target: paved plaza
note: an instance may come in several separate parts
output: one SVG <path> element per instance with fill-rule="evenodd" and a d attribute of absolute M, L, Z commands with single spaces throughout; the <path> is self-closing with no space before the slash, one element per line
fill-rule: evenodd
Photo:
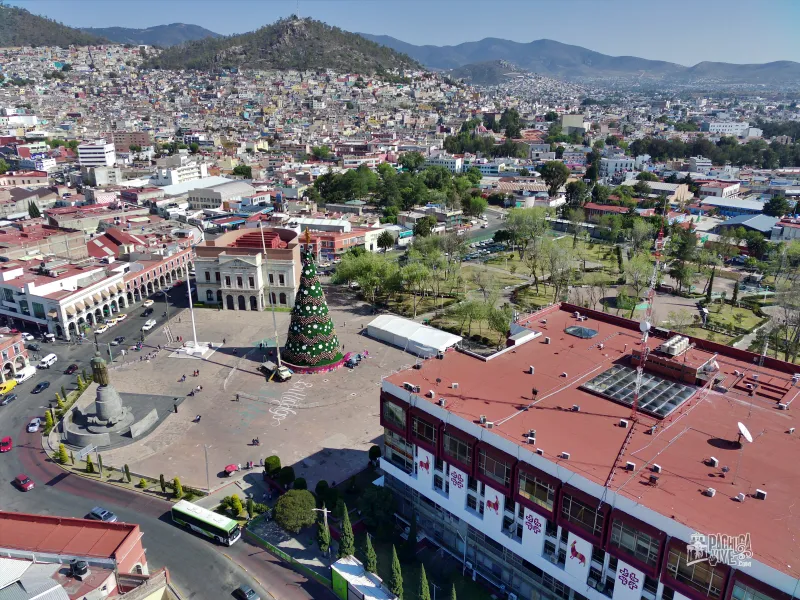
<path fill-rule="evenodd" d="M 199 342 L 224 343 L 209 358 L 200 360 L 176 357 L 165 349 L 149 361 L 140 361 L 137 353 L 111 370 L 112 382 L 121 393 L 154 394 L 186 399 L 180 407 L 143 440 L 103 453 L 104 463 L 117 467 L 127 464 L 132 472 L 151 476 L 180 477 L 184 485 L 207 488 L 206 451 L 208 455 L 208 480 L 212 490 L 231 481 L 223 475 L 225 465 L 259 461 L 272 454 L 280 456 L 283 465 L 293 465 L 297 477 L 305 477 L 311 489 L 319 479 L 338 482 L 361 470 L 367 463 L 367 449 L 381 438 L 378 400 L 381 377 L 413 364 L 414 356 L 360 334 L 373 317 L 369 308 L 350 299 L 340 304 L 332 298 L 330 312 L 345 351 L 368 352 L 370 357 L 353 370 L 347 368 L 315 375 L 295 375 L 288 383 L 269 382 L 257 368 L 269 350 L 259 348 L 259 341 L 275 336 L 271 312 L 194 310 Z M 186 310 L 169 324 L 173 334 L 188 340 L 192 338 L 190 316 Z M 290 312 L 275 313 L 281 344 L 285 341 Z M 167 339 L 160 330 L 148 338 L 149 345 L 165 344 Z M 196 385 L 204 388 L 197 395 L 186 397 Z M 260 446 L 251 445 L 253 438 L 260 438 Z M 196 415 L 202 416 L 200 422 L 192 422 Z M 200 373 L 198 377 L 191 376 L 196 368 Z"/>

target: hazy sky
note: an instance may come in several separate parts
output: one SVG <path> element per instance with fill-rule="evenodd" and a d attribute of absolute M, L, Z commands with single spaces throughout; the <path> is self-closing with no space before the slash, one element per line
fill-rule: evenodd
<path fill-rule="evenodd" d="M 704 60 L 747 63 L 787 60 L 800 61 L 800 37 L 796 32 L 800 19 L 800 0 L 401 0 L 9 0 L 14 4 L 73 26 L 99 27 L 118 26 L 139 28 L 176 22 L 196 24 L 222 34 L 245 32 L 297 12 L 302 16 L 310 16 L 350 31 L 389 35 L 413 44 L 448 45 L 490 37 L 498 37 L 523 42 L 546 38 L 577 45 L 610 55 L 630 55 L 691 65 Z"/>

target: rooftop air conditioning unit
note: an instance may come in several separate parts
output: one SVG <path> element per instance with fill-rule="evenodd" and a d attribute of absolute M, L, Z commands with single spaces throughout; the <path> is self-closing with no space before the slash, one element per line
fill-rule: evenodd
<path fill-rule="evenodd" d="M 545 337 L 544 342 L 545 344 L 549 345 L 551 342 L 551 338 L 549 337 Z"/>
<path fill-rule="evenodd" d="M 627 461 L 626 463 L 626 467 L 625 467 L 627 471 L 631 471 L 635 470 L 635 463 L 630 461 Z"/>
<path fill-rule="evenodd" d="M 411 391 L 413 386 L 408 382 L 404 382 L 403 384 L 403 388 L 406 390 Z"/>
<path fill-rule="evenodd" d="M 763 500 L 765 500 L 767 496 L 767 492 L 763 490 L 759 489 L 756 489 L 755 495 L 754 495 L 756 499 Z"/>
<path fill-rule="evenodd" d="M 485 424 L 487 421 L 487 419 L 485 415 L 480 415 L 479 420 L 480 424 Z"/>
<path fill-rule="evenodd" d="M 736 497 L 736 500 L 740 502 L 744 502 L 746 497 L 744 493 L 738 493 Z"/>
<path fill-rule="evenodd" d="M 435 396 L 435 391 L 433 390 L 429 390 L 426 395 L 431 398 L 434 398 Z"/>
<path fill-rule="evenodd" d="M 778 403 L 777 407 L 778 407 L 779 410 L 787 410 L 788 408 L 788 404 L 786 403 Z"/>
<path fill-rule="evenodd" d="M 716 493 L 716 490 L 713 488 L 709 487 L 705 492 L 706 495 L 710 497 L 714 497 Z"/>
<path fill-rule="evenodd" d="M 453 382 L 451 385 L 452 389 L 457 389 L 459 388 L 459 384 L 457 382 Z"/>
<path fill-rule="evenodd" d="M 420 393 L 421 389 L 420 386 L 413 385 L 411 391 L 414 393 Z"/>
<path fill-rule="evenodd" d="M 535 435 L 528 435 L 526 438 L 528 444 L 535 445 L 536 439 Z"/>
<path fill-rule="evenodd" d="M 565 460 L 569 460 L 571 455 L 570 454 L 569 452 L 562 452 L 561 454 L 561 458 Z"/>
<path fill-rule="evenodd" d="M 445 398 L 439 398 L 438 402 L 439 406 L 444 407 L 446 406 L 446 402 Z"/>
<path fill-rule="evenodd" d="M 789 434 L 793 434 L 795 431 L 795 427 L 790 427 L 788 431 Z"/>
<path fill-rule="evenodd" d="M 492 429 L 494 425 L 494 422 L 490 421 L 486 421 L 486 425 L 487 429 Z"/>
<path fill-rule="evenodd" d="M 707 461 L 709 466 L 714 467 L 718 467 L 719 463 L 718 459 L 712 456 Z"/>
<path fill-rule="evenodd" d="M 660 473 L 662 472 L 662 468 L 661 465 L 657 464 L 654 463 L 652 466 L 652 471 L 655 473 Z"/>
<path fill-rule="evenodd" d="M 650 485 L 656 486 L 658 484 L 659 476 L 654 474 L 650 474 L 652 475 L 649 475 L 649 481 Z"/>
<path fill-rule="evenodd" d="M 572 411 L 577 412 L 581 411 L 580 410 L 580 406 L 576 404 L 575 403 L 572 407 Z"/>
<path fill-rule="evenodd" d="M 538 455 L 543 456 L 544 454 L 544 450 L 542 448 L 538 448 L 537 447 L 536 452 Z"/>
<path fill-rule="evenodd" d="M 535 369 L 533 365 L 530 365 L 529 368 L 529 374 L 533 374 L 535 373 Z"/>
<path fill-rule="evenodd" d="M 620 419 L 619 424 L 620 427 L 623 428 L 627 429 L 629 424 L 628 420 L 622 419 Z"/>

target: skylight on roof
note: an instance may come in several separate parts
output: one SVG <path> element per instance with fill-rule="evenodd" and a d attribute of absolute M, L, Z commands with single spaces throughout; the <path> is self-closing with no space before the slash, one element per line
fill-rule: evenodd
<path fill-rule="evenodd" d="M 594 337 L 598 334 L 597 330 L 586 327 L 580 326 L 570 326 L 565 328 L 565 332 L 576 337 L 584 339 L 590 339 Z"/>
<path fill-rule="evenodd" d="M 665 418 L 695 394 L 695 388 L 684 384 L 667 380 L 655 375 L 645 372 L 642 376 L 642 381 L 637 411 L 662 419 Z M 628 407 L 632 407 L 636 383 L 636 370 L 622 365 L 616 365 L 581 386 L 581 388 Z"/>

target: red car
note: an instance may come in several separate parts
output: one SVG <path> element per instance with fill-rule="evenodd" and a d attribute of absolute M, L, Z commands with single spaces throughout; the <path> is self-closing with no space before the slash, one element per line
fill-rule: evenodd
<path fill-rule="evenodd" d="M 6 436 L 0 440 L 0 453 L 9 452 L 13 447 L 12 439 L 10 436 Z"/>
<path fill-rule="evenodd" d="M 73 363 L 73 364 L 69 365 L 65 371 L 65 374 L 70 375 L 74 373 L 79 369 L 79 365 Z"/>
<path fill-rule="evenodd" d="M 15 484 L 23 491 L 29 491 L 34 488 L 34 483 L 27 475 L 23 474 L 18 474 L 15 479 Z"/>

